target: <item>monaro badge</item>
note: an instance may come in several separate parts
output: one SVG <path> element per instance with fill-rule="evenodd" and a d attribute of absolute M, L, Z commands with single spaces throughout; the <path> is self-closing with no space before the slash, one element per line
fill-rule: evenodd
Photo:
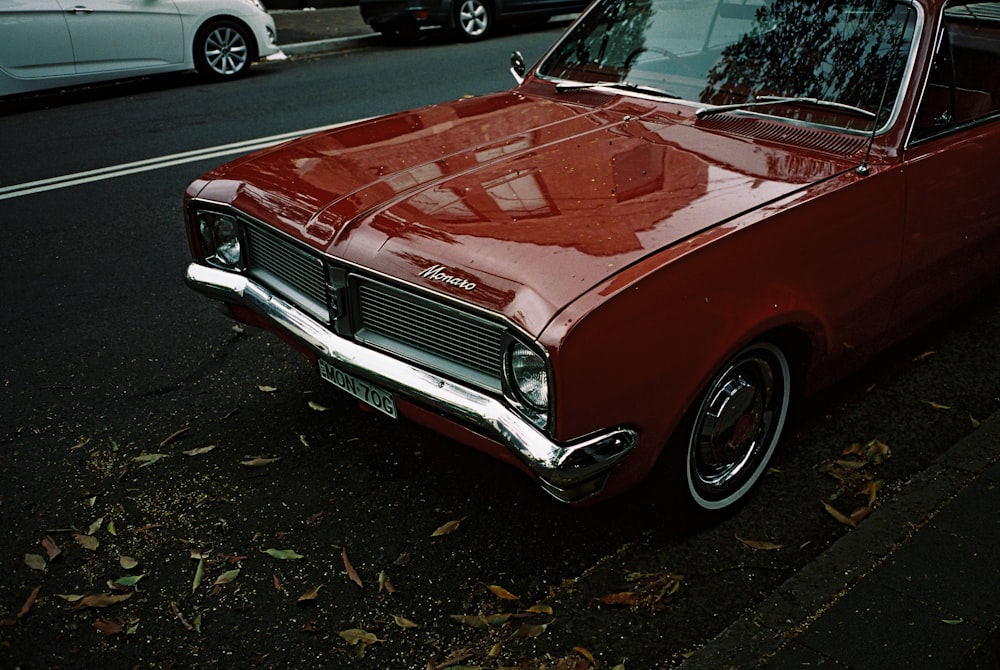
<path fill-rule="evenodd" d="M 421 272 L 418 276 L 432 281 L 447 284 L 468 291 L 473 291 L 477 287 L 476 283 L 467 280 L 456 276 L 450 273 L 447 268 L 441 265 L 434 265 Z"/>

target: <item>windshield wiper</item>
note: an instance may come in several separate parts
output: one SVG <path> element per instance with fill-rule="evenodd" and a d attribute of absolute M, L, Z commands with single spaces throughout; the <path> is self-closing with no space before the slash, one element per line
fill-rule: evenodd
<path fill-rule="evenodd" d="M 831 108 L 854 113 L 873 120 L 878 117 L 875 113 L 863 108 L 839 102 L 807 97 L 760 96 L 751 101 L 740 103 L 704 107 L 696 110 L 696 117 L 701 118 L 719 113 L 744 110 L 756 107 L 786 104 L 798 104 L 803 103 L 821 107 Z"/>
<path fill-rule="evenodd" d="M 673 99 L 680 99 L 681 96 L 672 93 L 666 90 L 650 86 L 635 84 L 627 82 L 570 82 L 569 81 L 556 83 L 556 90 L 560 92 L 583 90 L 589 90 L 595 88 L 609 88 L 647 94 L 662 97 Z"/>

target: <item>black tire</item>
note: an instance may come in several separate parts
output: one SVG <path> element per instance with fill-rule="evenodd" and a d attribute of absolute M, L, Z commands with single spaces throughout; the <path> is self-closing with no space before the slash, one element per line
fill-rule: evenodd
<path fill-rule="evenodd" d="M 678 432 L 679 443 L 669 445 L 676 455 L 682 455 L 688 494 L 693 502 L 703 510 L 726 510 L 739 503 L 765 472 L 782 434 L 791 401 L 792 377 L 788 360 L 783 350 L 769 342 L 758 342 L 747 347 L 727 362 L 712 380 Z"/>
<path fill-rule="evenodd" d="M 455 13 L 455 29 L 460 38 L 467 41 L 481 40 L 489 36 L 493 30 L 495 21 L 493 6 L 486 0 L 456 0 Z"/>
<path fill-rule="evenodd" d="M 202 76 L 214 80 L 224 80 L 235 79 L 246 75 L 256 57 L 255 41 L 249 31 L 239 23 L 225 19 L 208 22 L 199 32 L 194 43 L 194 59 L 197 70 Z"/>

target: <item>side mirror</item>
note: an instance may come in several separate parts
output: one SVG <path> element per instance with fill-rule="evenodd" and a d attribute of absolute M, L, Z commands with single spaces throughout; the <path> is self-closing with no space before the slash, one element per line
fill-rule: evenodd
<path fill-rule="evenodd" d="M 524 81 L 526 70 L 526 64 L 520 51 L 515 51 L 511 54 L 510 61 L 510 72 L 514 77 L 518 84 L 520 84 Z"/>

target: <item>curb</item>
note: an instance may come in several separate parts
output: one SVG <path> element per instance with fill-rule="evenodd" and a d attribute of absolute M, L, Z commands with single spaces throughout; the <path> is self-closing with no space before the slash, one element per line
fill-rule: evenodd
<path fill-rule="evenodd" d="M 807 628 L 862 580 L 875 576 L 876 571 L 896 550 L 1000 458 L 1000 414 L 995 414 L 935 461 L 933 465 L 913 478 L 904 490 L 855 529 L 851 530 L 769 595 L 752 611 L 746 613 L 679 665 L 684 670 L 719 670 L 725 668 L 754 668 L 776 653 Z"/>
<path fill-rule="evenodd" d="M 311 55 L 362 47 L 379 39 L 379 34 L 373 33 L 369 35 L 363 35 L 324 39 L 320 40 L 282 45 L 280 50 L 287 56 L 294 56 Z"/>

